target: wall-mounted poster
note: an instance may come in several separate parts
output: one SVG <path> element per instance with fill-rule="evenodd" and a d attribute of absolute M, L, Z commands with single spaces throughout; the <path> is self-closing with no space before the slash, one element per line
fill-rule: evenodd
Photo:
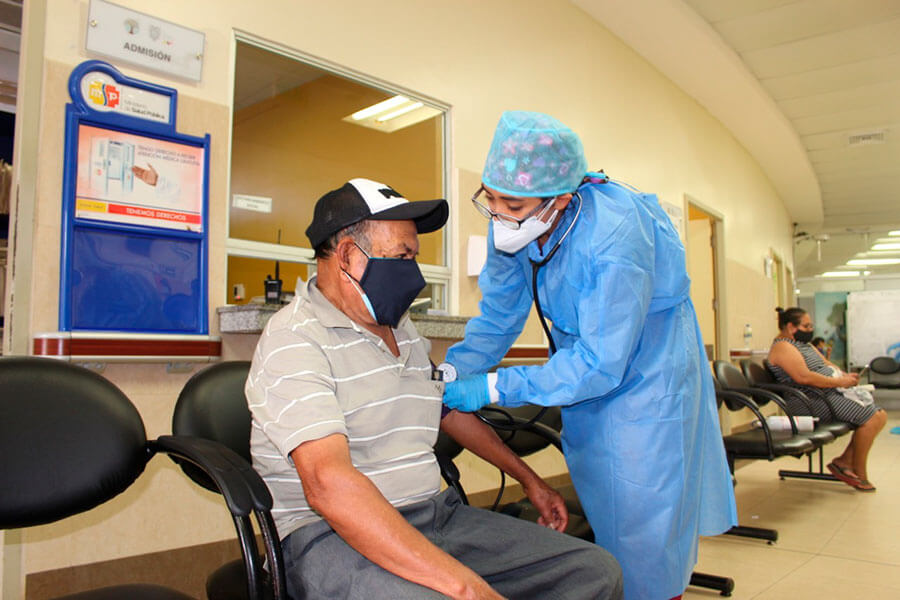
<path fill-rule="evenodd" d="M 63 180 L 62 245 L 59 322 L 61 331 L 89 331 L 195 335 L 208 333 L 207 213 L 210 136 L 196 137 L 176 132 L 177 90 L 124 76 L 109 64 L 99 61 L 87 61 L 76 67 L 69 79 L 70 104 L 66 107 L 66 138 Z"/>
<path fill-rule="evenodd" d="M 75 212 L 75 217 L 110 222 L 126 223 L 199 232 L 203 231 L 202 215 L 204 172 L 204 148 L 82 124 L 78 128 L 78 158 Z"/>

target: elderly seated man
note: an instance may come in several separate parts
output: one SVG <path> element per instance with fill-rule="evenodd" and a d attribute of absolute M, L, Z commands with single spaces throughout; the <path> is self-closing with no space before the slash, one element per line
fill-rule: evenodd
<path fill-rule="evenodd" d="M 276 503 L 273 512 L 282 542 L 290 596 L 299 598 L 408 599 L 440 598 L 589 599 L 622 597 L 620 566 L 604 549 L 560 533 L 568 518 L 562 499 L 473 415 L 442 409 L 443 383 L 433 380 L 427 345 L 404 313 L 426 284 L 415 262 L 419 234 L 435 231 L 445 224 L 449 212 L 445 200 L 410 202 L 388 186 L 364 179 L 355 179 L 319 198 L 307 233 L 317 259 L 317 274 L 297 290 L 294 300 L 270 319 L 256 350 L 245 391 L 253 418 L 251 445 L 254 466 L 268 484 Z M 462 504 L 454 490 L 440 491 L 440 475 L 433 449 L 439 427 L 468 448 L 516 478 L 542 514 L 541 526 Z"/>

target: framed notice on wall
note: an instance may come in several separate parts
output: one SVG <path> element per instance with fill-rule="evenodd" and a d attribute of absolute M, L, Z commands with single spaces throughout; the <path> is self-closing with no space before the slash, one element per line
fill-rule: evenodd
<path fill-rule="evenodd" d="M 74 69 L 68 82 L 72 102 L 66 106 L 66 134 L 64 167 L 59 330 L 197 334 L 208 333 L 207 270 L 207 214 L 210 135 L 201 138 L 176 133 L 177 91 L 124 76 L 108 63 L 89 60 Z"/>

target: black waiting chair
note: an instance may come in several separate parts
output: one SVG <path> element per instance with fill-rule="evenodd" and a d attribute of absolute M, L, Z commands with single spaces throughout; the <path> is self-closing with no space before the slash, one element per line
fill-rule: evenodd
<path fill-rule="evenodd" d="M 740 392 L 722 389 L 718 379 L 714 379 L 717 403 L 720 407 L 723 403 L 730 411 L 738 411 L 744 408 L 750 410 L 759 422 L 761 427 L 731 433 L 723 436 L 727 462 L 733 478 L 735 477 L 735 464 L 738 459 L 767 460 L 772 461 L 783 456 L 792 456 L 798 458 L 815 450 L 815 446 L 810 439 L 796 434 L 796 425 L 792 422 L 794 431 L 771 431 L 757 403 L 750 397 Z M 777 530 L 739 525 L 729 530 L 728 534 L 765 540 L 770 544 L 778 540 Z"/>
<path fill-rule="evenodd" d="M 722 389 L 740 393 L 750 397 L 756 402 L 757 406 L 762 406 L 770 402 L 775 404 L 788 416 L 792 435 L 798 437 L 808 439 L 814 447 L 807 454 L 811 471 L 779 470 L 779 478 L 830 479 L 831 475 L 813 473 L 811 467 L 813 454 L 823 446 L 835 440 L 835 435 L 825 428 L 815 429 L 809 432 L 799 432 L 794 418 L 795 414 L 790 408 L 783 397 L 771 390 L 752 386 L 745 376 L 739 369 L 729 362 L 718 360 L 713 363 L 715 377 Z"/>
<path fill-rule="evenodd" d="M 512 408 L 492 406 L 482 409 L 492 422 L 495 431 L 518 456 L 529 456 L 551 445 L 561 453 L 563 452 L 560 434 L 562 427 L 561 412 L 558 407 L 551 407 L 538 416 L 541 408 L 532 405 Z M 594 535 L 572 484 L 558 490 L 565 500 L 570 517 L 565 533 L 594 543 Z M 461 491 L 458 471 L 451 460 L 463 449 L 441 431 L 435 449 L 447 485 Z M 734 588 L 734 581 L 730 578 L 696 572 L 691 575 L 690 585 L 719 591 L 722 596 L 730 596 Z M 514 517 L 536 522 L 540 513 L 527 498 L 498 507 L 500 512 Z M 440 456 L 449 449 L 459 449 L 448 458 Z M 451 470 L 445 470 L 443 465 L 450 462 Z M 464 492 L 460 495 L 465 498 Z"/>
<path fill-rule="evenodd" d="M 792 415 L 814 415 L 812 404 L 813 400 L 797 388 L 787 385 L 777 383 L 766 362 L 762 365 L 749 359 L 741 360 L 741 369 L 747 381 L 752 387 L 764 389 L 773 392 L 782 398 Z M 818 449 L 818 471 L 814 471 L 812 454 L 808 454 L 808 471 L 785 471 L 779 476 L 832 481 L 837 481 L 836 477 L 824 471 L 824 451 L 821 444 Z M 834 440 L 848 433 L 852 430 L 849 424 L 837 420 L 833 407 L 827 398 L 822 398 L 829 410 L 831 417 L 827 420 L 820 420 L 815 423 L 814 433 L 827 432 Z"/>
<path fill-rule="evenodd" d="M 227 361 L 214 364 L 194 374 L 187 382 L 179 395 L 174 411 L 172 426 L 175 437 L 209 440 L 227 447 L 240 457 L 241 468 L 259 478 L 252 467 L 250 453 L 250 437 L 251 417 L 244 393 L 244 387 L 250 368 L 250 361 Z M 206 587 L 208 600 L 245 600 L 253 597 L 248 595 L 251 574 L 245 567 L 245 561 L 237 560 L 225 564 L 208 577 Z M 264 571 L 261 575 L 262 588 L 272 590 L 272 598 L 286 598 L 280 542 L 272 524 L 271 543 L 275 550 L 278 565 L 276 582 Z M 190 463 L 181 467 L 189 477 L 204 488 L 217 491 L 205 474 L 196 470 Z M 242 552 L 256 554 L 255 547 L 244 547 L 249 542 L 241 537 Z"/>
<path fill-rule="evenodd" d="M 900 389 L 900 363 L 891 356 L 881 356 L 872 360 L 869 365 L 868 383 L 872 384 L 877 388 L 896 389 Z"/>
<path fill-rule="evenodd" d="M 32 357 L 0 357 L 0 482 L 0 528 L 9 529 L 52 523 L 100 505 L 127 489 L 141 474 L 149 460 L 157 453 L 167 454 L 204 472 L 215 489 L 220 490 L 232 515 L 240 538 L 245 541 L 248 535 L 255 548 L 250 515 L 254 515 L 265 537 L 275 532 L 269 514 L 271 499 L 262 480 L 241 468 L 242 459 L 223 446 L 210 441 L 164 436 L 148 442 L 142 420 L 134 405 L 114 384 L 92 371 L 55 359 Z M 124 598 L 135 599 L 189 598 L 186 594 L 159 586 L 132 584 L 66 596 L 73 600 Z M 250 581 L 260 582 L 262 569 L 257 553 L 244 553 L 244 560 Z M 277 571 L 280 557 L 267 543 L 267 555 Z M 263 598 L 260 587 L 250 591 L 250 598 Z"/>

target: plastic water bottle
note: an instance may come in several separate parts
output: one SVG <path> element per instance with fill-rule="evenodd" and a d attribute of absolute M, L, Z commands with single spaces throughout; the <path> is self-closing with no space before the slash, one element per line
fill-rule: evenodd
<path fill-rule="evenodd" d="M 750 349 L 752 342 L 752 326 L 748 323 L 744 325 L 743 336 L 744 347 Z"/>

